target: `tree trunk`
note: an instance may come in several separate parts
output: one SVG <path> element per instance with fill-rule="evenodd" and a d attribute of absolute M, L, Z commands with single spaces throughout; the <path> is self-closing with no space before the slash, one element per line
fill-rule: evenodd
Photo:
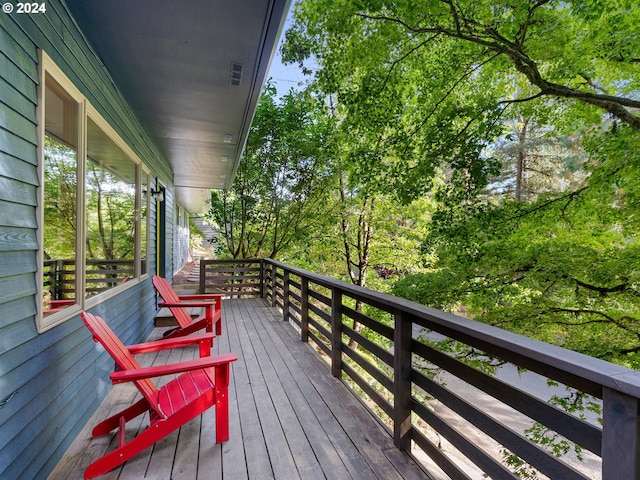
<path fill-rule="evenodd" d="M 523 191 L 525 188 L 525 178 L 524 173 L 527 166 L 527 144 L 528 124 L 530 119 L 519 116 L 518 119 L 518 126 L 516 130 L 518 138 L 518 147 L 517 154 L 516 175 L 515 200 L 520 202 L 523 198 Z"/>
<path fill-rule="evenodd" d="M 375 199 L 367 195 L 363 201 L 357 219 L 356 243 L 353 246 L 348 235 L 350 229 L 349 222 L 349 214 L 347 210 L 347 196 L 344 184 L 344 180 L 341 176 L 339 180 L 340 196 L 340 201 L 342 205 L 341 224 L 341 229 L 344 251 L 344 256 L 349 277 L 353 284 L 364 287 L 366 284 L 366 278 L 369 264 L 371 245 L 373 234 L 373 230 L 370 224 L 370 220 L 373 214 Z M 354 320 L 353 323 L 353 329 L 356 333 L 360 333 L 363 327 L 362 324 Z M 361 301 L 356 301 L 355 309 L 358 313 L 362 313 L 363 305 Z M 350 339 L 348 346 L 353 349 L 357 348 L 357 343 L 354 339 Z M 357 272 L 353 269 L 357 266 Z"/>

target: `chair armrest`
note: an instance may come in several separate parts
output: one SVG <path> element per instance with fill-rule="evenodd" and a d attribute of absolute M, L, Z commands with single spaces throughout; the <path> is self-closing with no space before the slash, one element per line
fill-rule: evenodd
<path fill-rule="evenodd" d="M 187 294 L 183 295 L 178 295 L 179 300 L 185 300 L 189 301 L 194 300 L 205 300 L 210 299 L 216 301 L 223 298 L 225 294 Z"/>
<path fill-rule="evenodd" d="M 215 306 L 217 304 L 214 302 L 185 302 L 181 303 L 165 302 L 158 302 L 158 306 L 162 307 L 179 308 L 205 307 Z"/>
<path fill-rule="evenodd" d="M 237 360 L 237 355 L 230 353 L 208 357 L 172 364 L 134 369 L 115 372 L 109 375 L 113 384 L 116 384 L 168 375 L 206 368 L 216 367 L 230 364 L 232 362 Z"/>
<path fill-rule="evenodd" d="M 175 337 L 127 346 L 127 348 L 131 354 L 139 354 L 151 352 L 168 349 L 179 348 L 213 340 L 217 336 L 213 333 L 205 333 L 201 334 L 196 334 L 179 337 Z"/>

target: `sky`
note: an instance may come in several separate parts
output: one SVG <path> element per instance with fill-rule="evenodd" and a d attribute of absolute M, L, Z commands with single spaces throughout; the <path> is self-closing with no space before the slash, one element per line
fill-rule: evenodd
<path fill-rule="evenodd" d="M 280 51 L 282 43 L 284 39 L 284 34 L 289 27 L 291 22 L 291 18 L 296 0 L 293 0 L 281 36 L 276 53 L 272 61 L 267 78 L 271 77 L 275 85 L 280 96 L 286 93 L 292 88 L 298 88 L 306 79 L 296 64 L 288 65 L 283 65 Z"/>

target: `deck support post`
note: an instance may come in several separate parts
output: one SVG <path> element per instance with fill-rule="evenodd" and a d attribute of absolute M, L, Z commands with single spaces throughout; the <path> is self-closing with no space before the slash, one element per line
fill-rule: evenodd
<path fill-rule="evenodd" d="M 309 308 L 309 300 L 308 296 L 309 286 L 309 280 L 305 277 L 301 277 L 301 342 L 308 342 L 309 338 L 309 323 L 308 325 L 309 314 L 308 310 Z"/>
<path fill-rule="evenodd" d="M 624 478 L 640 478 L 640 444 L 639 399 L 609 388 L 603 387 L 603 416 L 602 439 L 602 480 L 612 480 Z"/>
<path fill-rule="evenodd" d="M 342 292 L 336 287 L 332 287 L 331 314 L 331 372 L 334 377 L 341 378 L 342 368 Z"/>
<path fill-rule="evenodd" d="M 283 319 L 286 323 L 289 319 L 290 289 L 290 284 L 289 271 L 284 269 L 283 274 Z"/>
<path fill-rule="evenodd" d="M 394 443 L 399 450 L 411 450 L 411 372 L 412 322 L 404 312 L 396 310 L 394 314 L 395 319 L 394 338 L 394 380 L 393 389 L 394 399 L 393 422 Z"/>

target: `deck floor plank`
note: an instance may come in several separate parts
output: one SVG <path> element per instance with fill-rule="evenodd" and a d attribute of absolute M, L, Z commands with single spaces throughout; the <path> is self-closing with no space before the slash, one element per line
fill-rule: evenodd
<path fill-rule="evenodd" d="M 225 300 L 222 305 L 225 316 L 223 323 L 223 332 L 219 348 L 225 348 L 237 354 L 239 359 L 232 364 L 232 382 L 229 389 L 230 395 L 230 411 L 234 412 L 230 419 L 230 440 L 223 447 L 223 480 L 256 478 L 260 475 L 267 479 L 273 478 L 267 450 L 260 424 L 256 405 L 253 396 L 248 394 L 250 385 L 247 367 L 247 359 L 251 352 L 245 352 L 242 345 L 238 328 L 243 323 L 234 310 L 228 307 L 229 303 Z M 233 432 L 241 432 L 234 436 Z"/>
<path fill-rule="evenodd" d="M 275 407 L 277 416 L 283 428 L 286 440 L 299 472 L 305 472 L 305 478 L 311 477 L 313 473 L 321 472 L 320 466 L 301 423 L 302 417 L 297 416 L 300 410 L 296 411 L 290 399 L 295 398 L 298 392 L 297 385 L 285 377 L 279 376 L 282 366 L 278 365 L 280 359 L 278 354 L 281 350 L 275 345 L 270 342 L 270 338 L 255 329 L 248 329 L 249 337 L 261 369 L 261 374 L 265 378 L 267 387 Z M 246 316 L 250 312 L 244 312 Z M 339 475 L 332 478 L 340 478 Z M 304 402 L 303 398 L 299 399 Z"/>
<path fill-rule="evenodd" d="M 265 441 L 274 478 L 289 478 L 293 480 L 299 477 L 295 462 L 287 441 L 285 430 L 287 426 L 281 423 L 276 410 L 276 405 L 270 394 L 267 384 L 267 380 L 264 376 L 261 363 L 255 350 L 245 323 L 241 321 L 238 324 L 238 331 L 244 359 L 245 358 L 249 381 L 249 388 L 255 401 L 258 416 L 261 428 Z M 265 475 L 269 472 L 258 472 Z M 236 318 L 242 319 L 241 315 Z"/>
<path fill-rule="evenodd" d="M 309 345 L 300 342 L 299 334 L 282 320 L 282 315 L 259 298 L 223 301 L 223 334 L 215 340 L 213 353 L 234 352 L 239 358 L 232 366 L 229 400 L 230 440 L 222 445 L 215 445 L 215 412 L 213 408 L 106 475 L 100 480 L 127 480 L 133 478 L 163 480 L 234 480 L 273 479 L 277 480 L 304 479 L 426 479 L 430 478 L 404 453 L 396 450 L 389 434 L 340 380 L 331 377 L 329 367 Z M 114 387 L 50 476 L 49 480 L 81 479 L 85 468 L 117 443 L 115 434 L 92 439 L 90 433 L 95 423 L 131 404 L 137 392 L 128 385 Z M 168 363 L 198 357 L 197 347 L 141 356 L 143 365 Z M 148 425 L 148 417 L 128 424 L 128 438 Z M 164 329 L 156 328 L 150 339 L 158 338 Z"/>
<path fill-rule="evenodd" d="M 190 478 L 190 480 L 223 480 L 222 471 L 223 473 L 222 459 L 223 455 L 222 450 L 227 445 L 215 445 L 215 414 L 212 408 L 201 415 L 200 432 L 200 444 L 197 450 L 198 454 L 196 475 Z M 246 476 L 239 476 L 240 480 L 246 479 Z M 234 397 L 230 396 L 230 401 Z"/>
<path fill-rule="evenodd" d="M 297 363 L 292 370 L 292 374 L 297 374 L 301 382 L 311 382 L 317 389 L 317 394 L 322 395 L 323 401 L 317 412 L 322 413 L 324 408 L 330 411 L 338 428 L 348 435 L 348 441 L 355 441 L 354 446 L 372 463 L 371 467 L 377 477 L 383 479 L 425 479 L 425 473 L 413 463 L 406 464 L 406 455 L 396 449 L 388 433 L 379 424 L 372 428 L 370 413 L 361 407 L 360 401 L 337 380 L 327 374 L 329 367 L 311 348 L 298 350 L 303 356 L 296 357 Z M 293 343 L 299 342 L 298 333 L 292 329 L 270 328 L 267 333 L 281 337 L 283 346 Z M 267 315 L 263 312 L 250 317 L 255 319 Z M 332 399 L 324 398 L 330 392 L 336 396 Z M 360 478 L 375 478 L 366 475 L 359 475 Z M 337 438 L 335 429 L 330 438 Z M 342 443 L 342 448 L 346 449 L 348 444 Z M 256 307 L 262 309 L 263 305 Z M 358 472 L 363 472 L 359 467 Z"/>
<path fill-rule="evenodd" d="M 333 378 L 328 375 L 328 365 L 310 348 L 305 348 L 309 354 L 293 356 L 290 352 L 288 363 L 291 375 L 295 376 L 297 381 L 301 386 L 303 393 L 306 399 L 313 402 L 310 407 L 322 427 L 335 446 L 336 450 L 348 467 L 353 477 L 361 479 L 379 478 L 388 479 L 402 479 L 401 475 L 389 465 L 381 464 L 382 469 L 371 469 L 370 461 L 377 462 L 382 453 L 375 445 L 370 445 L 370 439 L 362 432 L 359 424 L 355 422 L 348 410 L 343 408 L 343 400 L 337 398 L 332 402 L 327 400 L 327 395 L 333 395 L 332 390 L 318 387 L 326 387 L 332 385 L 339 389 L 349 397 L 355 398 L 344 386 L 339 380 Z M 271 328 L 264 333 L 279 337 L 281 344 L 282 351 L 287 351 L 286 345 L 298 342 L 297 333 L 292 329 Z M 353 443 L 353 438 L 358 438 L 364 443 L 369 463 L 365 462 L 363 452 Z M 392 445 L 390 437 L 384 431 L 380 437 L 384 445 Z M 380 433 L 381 429 L 375 424 L 375 432 Z M 368 420 L 372 421 L 371 415 L 366 412 Z M 336 417 L 336 412 L 340 413 L 340 418 Z"/>
<path fill-rule="evenodd" d="M 278 323 L 283 321 L 279 318 L 262 316 L 264 312 L 254 309 L 248 302 L 241 307 L 247 308 L 246 318 L 254 319 L 253 326 L 257 336 L 265 345 L 268 339 L 272 349 L 271 360 L 279 380 L 287 390 L 286 394 L 295 408 L 295 413 L 308 437 L 309 443 L 326 478 L 375 478 L 365 463 L 358 466 L 361 470 L 349 468 L 350 462 L 344 463 L 344 459 L 352 446 L 339 442 L 342 431 L 328 428 L 326 419 L 317 416 L 318 412 L 325 404 L 312 387 L 296 379 L 289 369 L 292 368 L 306 378 L 304 371 L 299 370 L 294 356 L 280 338 L 269 335 L 265 322 L 269 321 L 274 323 L 273 327 L 278 328 Z"/>

